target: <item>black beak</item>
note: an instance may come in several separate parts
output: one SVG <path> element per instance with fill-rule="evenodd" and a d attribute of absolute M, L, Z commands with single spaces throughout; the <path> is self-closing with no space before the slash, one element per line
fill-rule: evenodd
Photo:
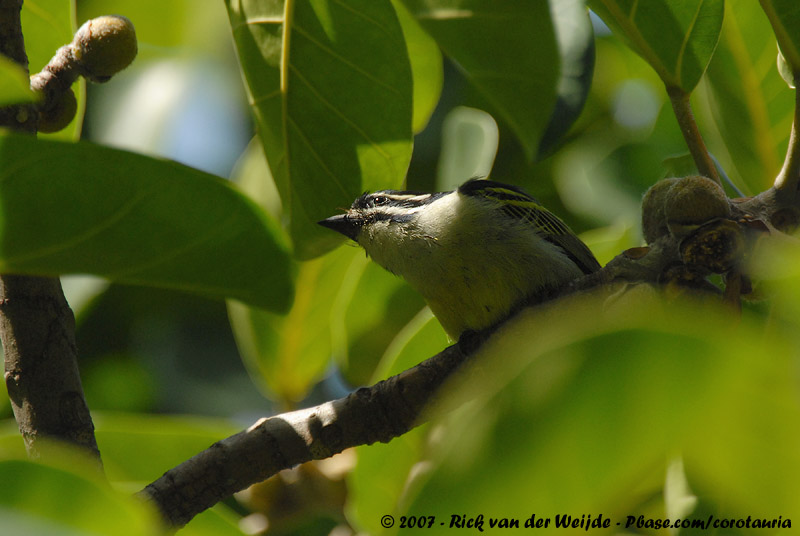
<path fill-rule="evenodd" d="M 355 241 L 360 233 L 361 227 L 361 220 L 350 217 L 346 214 L 340 214 L 317 222 L 318 224 L 338 232 Z"/>

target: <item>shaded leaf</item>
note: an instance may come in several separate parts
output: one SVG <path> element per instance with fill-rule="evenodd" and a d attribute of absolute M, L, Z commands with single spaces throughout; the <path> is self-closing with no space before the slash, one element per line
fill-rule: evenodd
<path fill-rule="evenodd" d="M 589 93 L 595 64 L 595 56 L 594 33 L 584 0 L 551 0 L 550 5 L 561 61 L 560 66 L 560 75 L 557 87 L 557 100 L 553 112 L 539 148 L 540 158 L 552 152 L 581 113 Z"/>
<path fill-rule="evenodd" d="M 300 263 L 296 279 L 296 294 L 292 307 L 286 315 L 277 315 L 233 301 L 228 302 L 229 317 L 240 353 L 252 378 L 265 394 L 282 402 L 295 403 L 303 399 L 329 366 L 332 354 L 332 323 L 343 315 L 337 298 L 342 288 L 346 284 L 351 265 L 363 263 L 360 252 L 354 248 L 340 248 L 316 259 Z"/>
<path fill-rule="evenodd" d="M 5 163 L 0 180 L 0 269 L 4 272 L 44 275 L 88 273 L 125 283 L 172 288 L 215 297 L 231 297 L 279 312 L 288 308 L 291 300 L 291 282 L 286 249 L 276 228 L 255 205 L 221 179 L 175 163 L 85 143 L 71 144 L 39 140 L 27 136 L 5 135 L 0 138 L 0 161 Z"/>
<path fill-rule="evenodd" d="M 549 122 L 556 100 L 556 87 L 559 77 L 559 55 L 548 2 L 530 2 L 526 0 L 403 0 L 409 10 L 432 36 L 447 55 L 454 60 L 520 140 L 528 158 L 532 159 L 536 155 L 543 133 Z"/>
<path fill-rule="evenodd" d="M 589 0 L 589 5 L 615 33 L 619 36 L 652 67 L 667 86 L 679 88 L 688 93 L 692 91 L 702 76 L 717 44 L 722 23 L 724 10 L 724 0 L 649 0 L 645 3 L 634 0 Z"/>
<path fill-rule="evenodd" d="M 779 55 L 788 66 L 788 70 L 792 77 L 787 79 L 787 75 L 782 73 L 783 77 L 790 86 L 794 88 L 797 75 L 800 74 L 800 4 L 794 0 L 760 0 L 761 5 L 771 24 L 780 49 Z"/>
<path fill-rule="evenodd" d="M 766 60 L 774 57 L 775 43 L 768 24 L 757 5 L 749 0 L 727 0 L 726 5 L 726 21 L 722 31 L 719 45 L 708 67 L 708 74 L 704 82 L 712 92 L 707 106 L 719 130 L 720 140 L 714 144 L 715 128 L 704 129 L 711 150 L 716 153 L 719 146 L 721 152 L 717 156 L 729 159 L 732 165 L 725 166 L 730 175 L 748 196 L 770 187 L 782 165 L 783 157 L 780 151 L 788 138 L 794 107 L 794 98 L 776 72 L 774 62 Z"/>
<path fill-rule="evenodd" d="M 402 502 L 402 498 L 408 487 L 409 479 L 415 471 L 424 467 L 424 462 L 419 462 L 423 455 L 429 430 L 429 426 L 423 425 L 412 430 L 386 444 L 379 443 L 356 447 L 357 462 L 355 467 L 348 476 L 348 498 L 345 510 L 349 522 L 366 534 L 395 534 L 396 530 L 385 530 L 381 525 L 381 518 L 387 514 L 393 514 Z"/>
<path fill-rule="evenodd" d="M 268 3 L 252 0 L 227 0 L 227 4 L 236 44 L 268 161 L 282 199 L 285 213 L 291 217 L 290 232 L 298 258 L 311 258 L 341 243 L 341 238 L 317 225 L 318 221 L 333 214 L 336 209 L 349 206 L 363 191 L 395 187 L 401 185 L 411 156 L 412 76 L 402 29 L 390 0 L 358 0 L 345 3 L 328 0 Z"/>
<path fill-rule="evenodd" d="M 334 349 L 340 373 L 350 385 L 368 385 L 375 382 L 374 375 L 376 367 L 393 340 L 424 305 L 423 299 L 400 278 L 390 273 L 364 256 L 356 254 L 339 298 L 344 309 L 342 316 L 330 319 L 334 336 Z"/>

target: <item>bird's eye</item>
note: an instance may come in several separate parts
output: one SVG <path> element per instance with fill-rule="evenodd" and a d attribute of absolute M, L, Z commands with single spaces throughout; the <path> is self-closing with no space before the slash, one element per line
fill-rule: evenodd
<path fill-rule="evenodd" d="M 372 199 L 372 203 L 375 206 L 380 206 L 384 205 L 388 203 L 388 198 L 383 196 L 377 196 Z"/>

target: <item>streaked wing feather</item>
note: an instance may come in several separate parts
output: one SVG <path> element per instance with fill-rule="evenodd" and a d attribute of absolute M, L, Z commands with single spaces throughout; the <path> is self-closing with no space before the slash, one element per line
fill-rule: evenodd
<path fill-rule="evenodd" d="M 522 190 L 512 186 L 488 180 L 470 180 L 459 188 L 459 192 L 466 195 L 477 196 L 496 200 L 501 202 L 501 209 L 504 214 L 531 224 L 543 238 L 564 250 L 565 254 L 585 273 L 592 273 L 601 267 L 589 249 L 569 228 L 565 223 L 537 202 L 537 200 Z"/>

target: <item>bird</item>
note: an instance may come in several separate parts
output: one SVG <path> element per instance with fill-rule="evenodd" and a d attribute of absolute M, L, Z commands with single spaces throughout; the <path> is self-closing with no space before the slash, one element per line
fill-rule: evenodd
<path fill-rule="evenodd" d="M 457 341 L 462 335 L 494 327 L 525 304 L 540 301 L 569 282 L 599 269 L 600 265 L 590 250 L 563 221 L 543 207 L 536 199 L 519 187 L 487 179 L 472 178 L 451 191 L 429 193 L 417 191 L 385 190 L 364 194 L 357 198 L 346 212 L 321 220 L 319 224 L 344 235 L 362 247 L 370 258 L 388 271 L 405 279 L 424 299 L 450 338 Z"/>

